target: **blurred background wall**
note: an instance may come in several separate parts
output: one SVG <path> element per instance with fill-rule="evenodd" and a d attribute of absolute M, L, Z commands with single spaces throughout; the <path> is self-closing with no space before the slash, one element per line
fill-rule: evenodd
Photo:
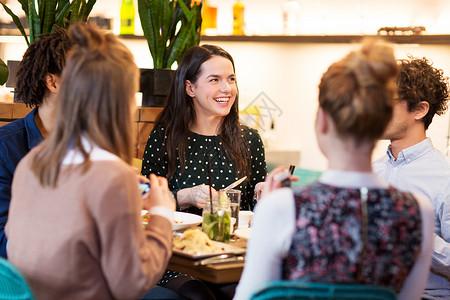
<path fill-rule="evenodd" d="M 321 170 L 326 167 L 326 161 L 318 149 L 314 132 L 314 119 L 317 106 L 318 86 L 322 74 L 331 63 L 341 58 L 358 45 L 349 43 L 340 44 L 326 43 L 293 43 L 228 41 L 220 40 L 209 42 L 205 39 L 200 43 L 214 43 L 231 53 L 235 60 L 236 70 L 240 92 L 240 110 L 251 111 L 258 106 L 260 115 L 258 120 L 254 120 L 266 144 L 268 152 L 295 152 L 292 162 L 301 167 Z M 426 26 L 425 34 L 450 34 L 450 1 L 438 0 L 401 0 L 395 1 L 389 0 L 299 0 L 299 16 L 298 35 L 374 35 L 381 26 Z M 284 1 L 258 0 L 243 0 L 245 7 L 246 35 L 282 35 L 282 5 Z M 412 44 L 394 44 L 395 52 L 398 58 L 404 58 L 408 55 L 428 58 L 449 77 L 450 75 L 450 45 Z M 211 0 L 211 4 L 217 5 L 217 29 L 211 33 L 222 35 L 232 34 L 232 8 L 234 0 Z M 449 134 L 449 113 L 442 117 L 436 117 L 427 132 L 438 149 L 446 154 Z M 10 59 L 20 60 L 26 47 L 23 37 L 14 36 L 0 36 L 0 57 L 5 60 Z M 118 33 L 120 0 L 98 0 L 91 15 L 112 19 L 112 32 Z M 152 68 L 151 58 L 145 39 L 122 39 L 135 55 L 138 66 L 144 68 Z M 387 145 L 387 141 L 381 141 L 377 147 L 374 158 L 384 155 Z M 136 20 L 136 35 L 141 35 L 142 31 L 138 20 Z M 8 19 L 7 13 L 0 9 L 0 20 Z"/>

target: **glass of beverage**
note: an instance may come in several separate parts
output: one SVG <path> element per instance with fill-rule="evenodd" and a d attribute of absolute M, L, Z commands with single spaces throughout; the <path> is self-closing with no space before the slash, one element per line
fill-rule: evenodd
<path fill-rule="evenodd" d="M 219 192 L 220 198 L 218 198 L 224 200 L 222 199 L 228 198 L 230 203 L 231 214 L 231 218 L 234 218 L 235 220 L 233 227 L 233 231 L 237 229 L 239 224 L 239 215 L 240 207 L 241 195 L 241 191 L 236 189 L 221 189 Z"/>
<path fill-rule="evenodd" d="M 211 202 L 208 200 L 202 214 L 203 218 L 202 223 L 202 229 L 207 235 L 211 239 L 217 241 L 224 242 L 228 242 L 230 239 L 231 223 L 231 219 L 230 202 L 225 199 L 221 201 L 217 197 L 213 201 L 213 209 L 211 212 Z"/>

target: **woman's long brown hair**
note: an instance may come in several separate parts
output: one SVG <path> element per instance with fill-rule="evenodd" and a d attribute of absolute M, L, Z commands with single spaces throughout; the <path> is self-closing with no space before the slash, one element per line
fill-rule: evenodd
<path fill-rule="evenodd" d="M 92 25 L 76 24 L 70 29 L 69 33 L 75 44 L 74 49 L 63 72 L 58 99 L 54 129 L 48 138 L 44 140 L 32 163 L 32 170 L 38 176 L 42 186 L 56 186 L 62 160 L 70 148 L 81 152 L 84 158 L 84 162 L 81 166 L 85 171 L 90 165 L 89 154 L 82 142 L 83 137 L 91 144 L 95 145 L 118 156 L 130 164 L 133 156 L 134 129 L 132 125 L 133 103 L 138 86 L 138 69 L 130 52 L 114 35 L 102 33 Z"/>
<path fill-rule="evenodd" d="M 183 57 L 177 69 L 166 104 L 162 112 L 156 121 L 156 127 L 160 126 L 164 128 L 167 136 L 165 142 L 167 150 L 168 160 L 168 179 L 173 176 L 177 167 L 177 162 L 179 162 L 182 170 L 184 170 L 190 130 L 196 121 L 196 117 L 193 100 L 186 92 L 185 83 L 188 79 L 191 83 L 195 84 L 200 74 L 202 64 L 214 56 L 221 56 L 231 61 L 234 71 L 235 69 L 234 60 L 230 54 L 218 46 L 212 45 L 193 46 L 188 50 Z M 220 139 L 224 148 L 225 152 L 229 159 L 235 162 L 238 172 L 250 176 L 251 172 L 251 165 L 249 147 L 249 143 L 242 137 L 241 128 L 239 121 L 238 93 L 228 115 L 223 118 L 220 127 Z"/>

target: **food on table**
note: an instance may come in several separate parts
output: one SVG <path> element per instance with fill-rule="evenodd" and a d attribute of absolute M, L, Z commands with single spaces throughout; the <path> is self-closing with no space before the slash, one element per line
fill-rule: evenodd
<path fill-rule="evenodd" d="M 176 249 L 180 250 L 189 254 L 204 253 L 214 253 L 223 251 L 223 248 L 218 247 L 210 240 L 206 234 L 199 229 L 188 229 L 181 235 L 173 235 L 173 244 Z"/>
<path fill-rule="evenodd" d="M 149 219 L 149 213 L 147 212 L 144 214 L 142 214 L 142 222 L 144 223 L 148 223 Z"/>
<path fill-rule="evenodd" d="M 141 214 L 142 225 L 144 229 L 147 228 L 148 223 L 149 219 L 149 215 L 148 211 L 144 210 L 143 211 L 142 209 Z"/>
<path fill-rule="evenodd" d="M 149 213 L 147 212 L 143 213 L 142 214 L 142 223 L 143 223 L 147 224 L 149 220 Z M 175 224 L 179 224 L 183 223 L 183 220 L 176 220 L 175 218 L 174 223 Z"/>

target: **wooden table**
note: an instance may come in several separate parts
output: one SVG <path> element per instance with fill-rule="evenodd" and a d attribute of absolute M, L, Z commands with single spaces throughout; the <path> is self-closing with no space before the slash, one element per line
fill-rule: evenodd
<path fill-rule="evenodd" d="M 209 265 L 200 265 L 196 266 L 194 265 L 195 261 L 191 259 L 177 255 L 173 255 L 169 262 L 168 269 L 174 271 L 190 275 L 202 280 L 216 284 L 234 283 L 238 282 L 241 276 L 244 265 L 244 262 Z"/>
<path fill-rule="evenodd" d="M 190 275 L 205 281 L 216 284 L 237 283 L 240 279 L 244 266 L 244 262 L 230 263 L 221 264 L 195 265 L 195 260 L 174 254 L 171 258 L 167 269 Z M 239 239 L 235 242 L 230 242 L 231 245 L 246 248 L 246 240 Z"/>

